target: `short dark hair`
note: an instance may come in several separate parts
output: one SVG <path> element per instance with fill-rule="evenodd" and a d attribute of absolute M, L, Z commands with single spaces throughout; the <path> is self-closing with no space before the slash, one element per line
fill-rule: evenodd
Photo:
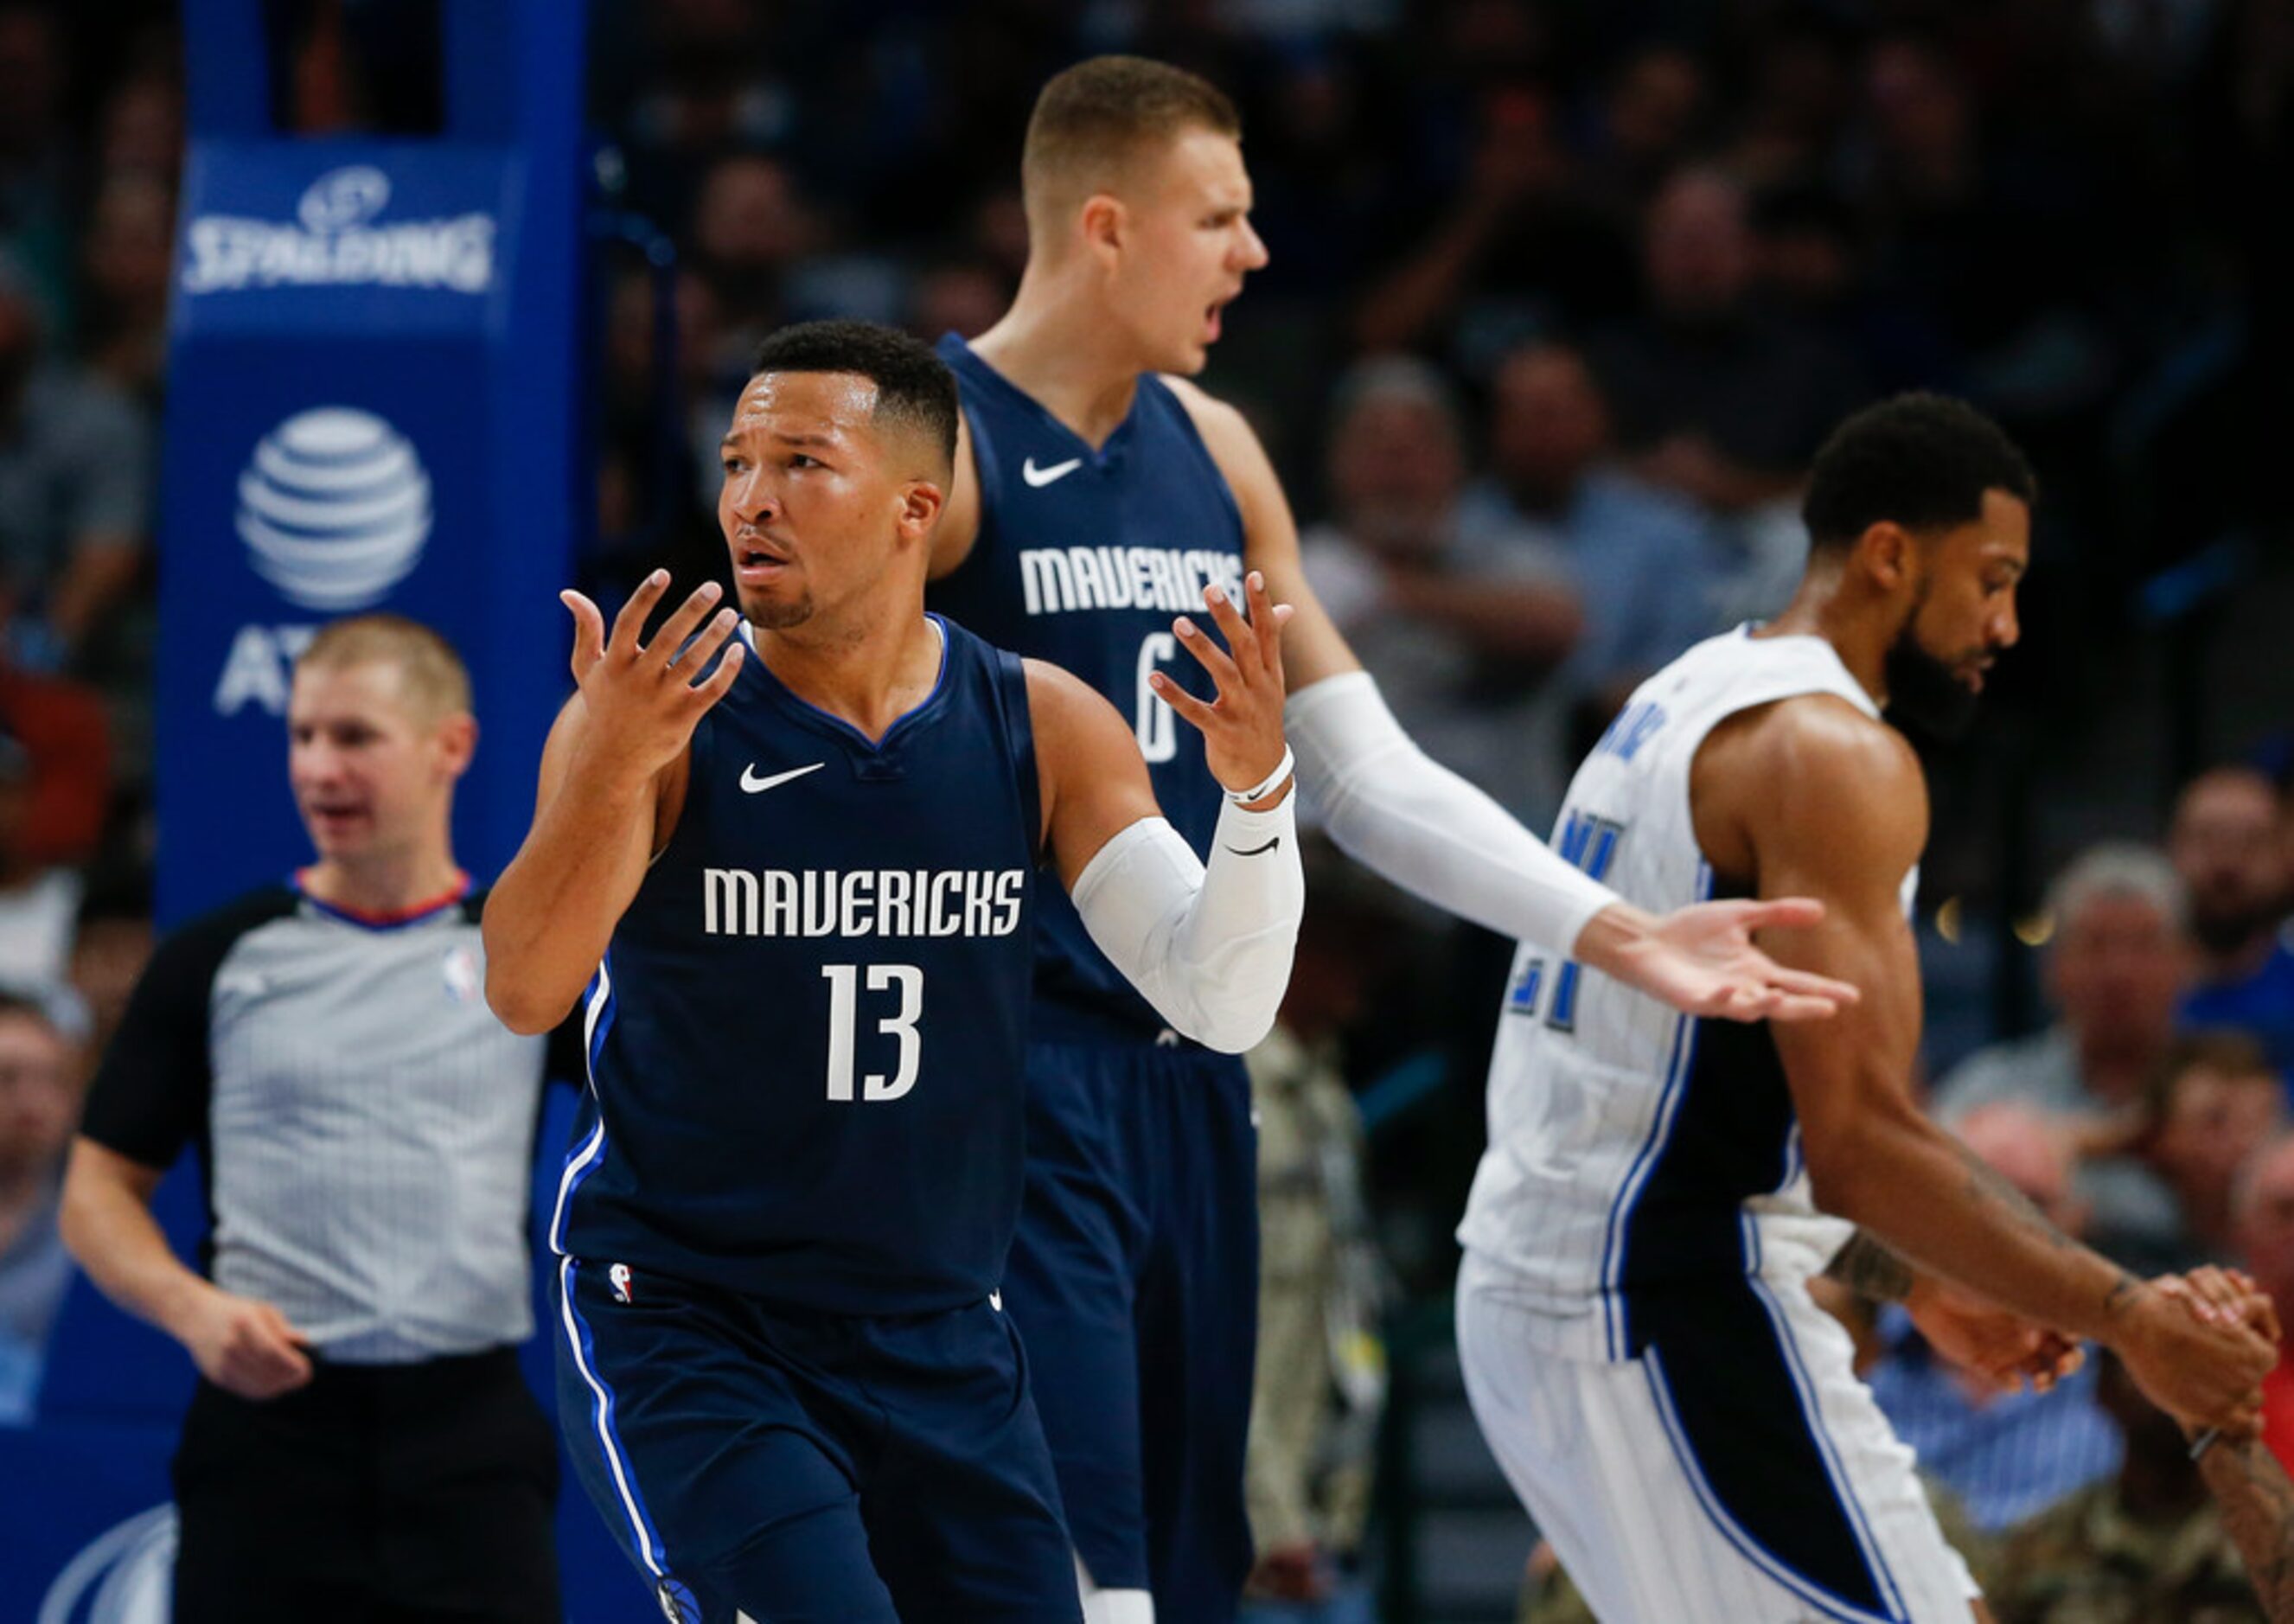
<path fill-rule="evenodd" d="M 1802 512 L 1813 547 L 1836 550 L 1850 548 L 1874 524 L 1891 521 L 1915 534 L 1950 529 L 1980 519 L 1985 494 L 1995 488 L 2030 504 L 2037 497 L 2037 480 L 2023 453 L 1993 420 L 1963 401 L 1927 392 L 1901 394 L 1853 413 L 1834 431 L 1816 457 Z"/>
<path fill-rule="evenodd" d="M 2184 1080 L 2203 1070 L 2231 1080 L 2278 1082 L 2278 1073 L 2265 1047 L 2251 1034 L 2237 1028 L 2211 1028 L 2187 1033 L 2175 1040 L 2151 1076 L 2147 1091 L 2149 1106 L 2155 1121 L 2163 1122 Z"/>
<path fill-rule="evenodd" d="M 928 436 L 944 463 L 952 468 L 956 446 L 959 408 L 957 387 L 953 373 L 930 346 L 904 331 L 879 323 L 848 319 L 801 323 L 777 330 L 761 341 L 752 363 L 751 377 L 770 372 L 845 373 L 866 378 L 876 386 L 874 419 L 889 419 Z"/>
<path fill-rule="evenodd" d="M 1027 128 L 1021 160 L 1022 191 L 1031 208 L 1062 189 L 1080 197 L 1106 187 L 1122 167 L 1150 143 L 1164 143 L 1197 129 L 1239 138 L 1241 120 L 1232 100 L 1209 81 L 1188 70 L 1147 58 L 1104 54 L 1073 65 L 1050 78 L 1040 92 Z"/>

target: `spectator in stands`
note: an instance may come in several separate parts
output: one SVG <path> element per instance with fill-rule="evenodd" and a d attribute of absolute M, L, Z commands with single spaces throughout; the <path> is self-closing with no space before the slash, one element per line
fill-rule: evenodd
<path fill-rule="evenodd" d="M 62 664 L 136 579 L 145 539 L 151 451 L 148 424 L 125 396 L 68 363 L 46 357 L 39 314 L 15 269 L 0 265 L 0 567 L 17 584 L 19 601 L 10 636 L 19 661 L 50 666 Z"/>
<path fill-rule="evenodd" d="M 2173 1042 L 2176 1001 L 2187 982 L 2189 954 L 2184 934 L 2190 903 L 2174 868 L 2149 846 L 2107 842 L 2082 852 L 2050 885 L 2042 910 L 2054 929 L 2042 979 L 2058 1015 L 2058 1023 L 2036 1037 L 2000 1043 L 1973 1055 L 1943 1079 L 1934 1090 L 1937 1114 L 1948 1121 L 1991 1100 L 2013 1099 L 2057 1115 L 2111 1115 L 2138 1105 Z"/>
<path fill-rule="evenodd" d="M 289 706 L 289 779 L 318 859 L 287 885 L 257 890 L 173 933 L 156 952 L 96 1077 L 67 1176 L 62 1230 L 74 1255 L 109 1297 L 183 1342 L 201 1373 L 174 1468 L 181 1526 L 173 1616 L 179 1621 L 424 1616 L 557 1624 L 555 1439 L 521 1375 L 514 1347 L 533 1332 L 525 1224 L 544 1045 L 502 1029 L 484 1002 L 479 908 L 448 840 L 452 793 L 476 742 L 466 672 L 444 641 L 411 621 L 375 615 L 329 624 L 297 662 Z M 205 1276 L 179 1261 L 149 1210 L 153 1190 L 188 1145 L 204 1160 L 214 1224 Z"/>
<path fill-rule="evenodd" d="M 2207 1621 L 2210 1624 L 2264 1624 L 2266 1617 L 2246 1579 L 2246 1571 L 2176 1423 L 2144 1399 L 2115 1358 L 2105 1352 L 2096 1356 L 2098 1400 L 2125 1435 L 2124 1462 L 2116 1475 L 2095 1483 L 2027 1524 L 2005 1543 L 1987 1600 L 1998 1624 L 2088 1624 L 2097 1620 Z"/>
<path fill-rule="evenodd" d="M 2288 1125 L 2284 1086 L 2260 1045 L 2244 1033 L 2214 1029 L 2179 1039 L 2165 1063 L 2151 1101 L 2152 1130 L 2146 1135 L 2146 1157 L 2176 1196 L 2188 1250 L 2171 1272 L 2183 1272 L 2204 1263 L 2232 1264 L 2238 1253 L 2233 1198 L 2243 1167 L 2262 1146 L 2275 1139 Z"/>
<path fill-rule="evenodd" d="M 1246 1463 L 1246 1499 L 1257 1558 L 1246 1594 L 1283 1606 L 1265 1615 L 1265 1623 L 1319 1624 L 1345 1591 L 1359 1588 L 1349 1576 L 1369 1512 L 1373 1451 L 1387 1386 L 1379 1326 L 1387 1284 L 1363 1192 L 1363 1125 L 1342 1067 L 1341 1033 L 1360 1017 L 1364 992 L 1394 936 L 1395 920 L 1363 902 L 1370 894 L 1323 845 L 1313 906 L 1276 1028 L 1248 1057 L 1257 1125 L 1261 1245 L 1259 1336 Z"/>
<path fill-rule="evenodd" d="M 1416 245 L 1360 299 L 1354 329 L 1363 348 L 1377 352 L 1414 346 L 1438 349 L 1478 376 L 1502 350 L 1540 332 L 1576 328 L 1622 314 L 1629 307 L 1633 270 L 1628 223 L 1613 208 L 1588 194 L 1577 175 L 1550 103 L 1525 89 L 1509 86 L 1482 95 L 1471 115 L 1478 125 L 1462 180 L 1444 212 L 1399 233 L 1398 241 Z"/>
<path fill-rule="evenodd" d="M 1976 1527 L 1987 1534 L 2001 1534 L 2118 1469 L 2120 1455 L 2119 1435 L 2096 1403 L 2095 1368 L 2085 1366 L 2049 1392 L 1999 1392 L 1940 1359 L 1897 1304 L 1880 1312 L 1875 1326 L 1884 1355 L 1866 1378 L 1900 1439 L 1916 1452 L 1923 1470 L 1954 1493 Z M 2062 1137 L 2044 1115 L 2024 1106 L 1997 1102 L 1969 1114 L 1958 1129 L 1970 1148 L 2014 1186 L 2066 1234 L 2079 1236 L 2085 1227 L 2086 1204 L 2074 1194 L 2072 1164 Z"/>
<path fill-rule="evenodd" d="M 1649 306 L 1646 314 L 1597 337 L 1589 353 L 1615 412 L 1619 439 L 1647 475 L 1719 514 L 1740 518 L 1790 503 L 1823 437 L 1866 393 L 1852 358 L 1795 320 L 1762 306 L 1756 297 L 1757 253 L 1744 189 L 1718 169 L 1695 168 L 1677 173 L 1654 199 L 1645 224 L 1642 265 Z"/>
<path fill-rule="evenodd" d="M 1639 681 L 1718 627 L 1722 583 L 1716 539 L 1695 504 L 1635 477 L 1615 455 L 1607 402 L 1579 351 L 1559 343 L 1538 343 L 1516 350 L 1501 362 L 1493 382 L 1488 475 L 1470 486 L 1460 507 L 1467 524 L 1495 531 L 1517 525 L 1567 562 L 1583 608 L 1584 625 L 1560 679 L 1593 713 L 1596 733 Z"/>
<path fill-rule="evenodd" d="M 1392 357 L 1362 363 L 1343 382 L 1328 457 L 1333 517 L 1302 536 L 1303 567 L 1330 616 L 1378 681 L 1397 717 L 1430 754 L 1538 826 L 1550 819 L 1562 787 L 1559 693 L 1537 683 L 1567 656 L 1582 626 L 1579 603 L 1560 556 L 1513 523 L 1470 524 L 1460 506 L 1465 469 L 1457 404 L 1440 373 L 1417 361 Z"/>
<path fill-rule="evenodd" d="M 2275 788 L 2263 772 L 2249 767 L 2229 765 L 2203 773 L 2183 790 L 2172 815 L 2167 848 L 2190 892 L 2192 931 L 2198 949 L 2198 978 L 2184 1004 L 2184 1018 L 2193 1025 L 2237 1027 L 2258 1036 L 2290 1086 L 2294 1086 L 2294 946 L 2287 940 L 2290 872 L 2289 820 Z"/>
<path fill-rule="evenodd" d="M 0 731 L 0 984 L 46 996 L 68 983 L 71 946 L 83 891 L 83 877 L 76 869 L 37 861 L 28 852 L 23 835 L 38 793 L 34 760 L 21 740 Z"/>
<path fill-rule="evenodd" d="M 12 620 L 15 594 L 0 574 L 0 732 L 20 747 L 26 777 L 21 807 L 0 807 L 0 915 L 27 873 L 86 862 L 95 853 L 109 811 L 114 775 L 110 723 L 102 698 L 94 690 L 69 679 L 25 668 L 5 657 L 5 629 Z M 0 978 L 10 973 L 0 960 Z"/>
<path fill-rule="evenodd" d="M 2059 1020 L 2041 1034 L 1981 1049 L 1947 1075 L 1934 1091 L 1938 1116 L 1954 1125 L 1980 1106 L 2005 1099 L 2024 1104 L 2113 1144 L 2123 1138 L 2175 1040 L 2176 1002 L 2186 982 L 2189 957 L 2183 935 L 2188 904 L 2182 884 L 2168 861 L 2149 847 L 2106 843 L 2081 853 L 2053 882 L 2045 902 L 2054 930 L 2044 977 Z M 2180 1214 L 2172 1193 L 2152 1171 L 2131 1157 L 2111 1156 L 2084 1164 L 2077 1180 L 2098 1241 L 2121 1249 L 2111 1256 L 2170 1260 L 2183 1255 Z"/>
<path fill-rule="evenodd" d="M 791 318 L 791 278 L 799 264 L 823 246 L 824 232 L 788 167 L 771 158 L 749 152 L 723 159 L 708 170 L 696 203 L 689 237 L 696 266 L 715 300 L 720 323 L 717 335 L 715 371 L 728 378 L 743 369 L 762 337 Z"/>
<path fill-rule="evenodd" d="M 102 108 L 97 138 L 96 169 L 108 179 L 132 176 L 153 180 L 173 188 L 181 169 L 184 140 L 183 88 L 177 75 L 167 65 L 139 68 L 112 90 Z"/>
<path fill-rule="evenodd" d="M 50 1327 L 71 1278 L 71 1263 L 60 1233 L 57 1213 L 64 1155 L 77 1112 L 82 1070 L 79 1055 L 37 1000 L 0 992 L 0 1425 L 21 1425 L 32 1418 Z"/>
<path fill-rule="evenodd" d="M 2282 1326 L 2285 1321 L 2284 1305 L 2294 1305 L 2294 1134 L 2282 1134 L 2260 1147 L 2248 1161 L 2233 1187 L 2233 1220 L 2242 1268 L 2281 1310 Z M 2294 1472 L 2294 1343 L 2282 1342 L 2280 1362 L 2264 1382 L 2264 1441 L 2282 1465 Z"/>
<path fill-rule="evenodd" d="M 1707 62 L 1676 42 L 1658 40 L 1636 50 L 1614 71 L 1600 102 L 1598 125 L 1591 142 L 1590 180 L 1597 191 L 1627 208 L 1640 208 L 1688 156 L 1711 109 L 1712 89 Z"/>
<path fill-rule="evenodd" d="M 166 359 L 167 311 L 175 231 L 175 200 L 167 177 L 128 170 L 106 178 L 97 192 L 80 250 L 84 297 L 81 320 L 82 352 L 92 374 L 142 406 L 155 421 Z"/>
<path fill-rule="evenodd" d="M 106 877 L 92 882 L 81 904 L 71 952 L 70 984 L 86 1015 L 88 1032 L 85 1047 L 91 1057 L 104 1053 L 121 1022 L 134 987 L 148 965 L 155 942 L 149 889 L 131 877 L 126 879 Z"/>
<path fill-rule="evenodd" d="M 27 0 L 8 0 L 0 5 L 0 242 L 18 270 L 18 285 L 36 309 L 38 325 L 67 328 L 72 315 L 74 290 L 70 203 L 73 145 L 65 119 L 70 79 L 57 8 Z"/>

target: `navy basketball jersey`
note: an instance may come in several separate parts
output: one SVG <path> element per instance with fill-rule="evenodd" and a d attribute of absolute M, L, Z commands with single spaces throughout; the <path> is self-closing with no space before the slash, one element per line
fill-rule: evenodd
<path fill-rule="evenodd" d="M 1232 493 L 1179 399 L 1158 377 L 1141 377 L 1129 414 L 1097 452 L 951 334 L 938 347 L 956 374 L 981 493 L 979 537 L 963 565 L 929 589 L 932 605 L 997 646 L 1063 666 L 1099 690 L 1133 723 L 1163 812 L 1199 853 L 1206 856 L 1224 792 L 1207 767 L 1201 737 L 1152 693 L 1147 678 L 1159 668 L 1195 693 L 1208 692 L 1208 678 L 1170 631 L 1174 616 L 1186 613 L 1208 628 L 1201 591 L 1214 581 L 1240 600 L 1244 528 Z M 1062 1008 L 1113 1019 L 1151 1035 L 1163 1021 L 1094 945 L 1064 891 L 1044 897 L 1037 942 L 1037 989 L 1054 1021 Z"/>
<path fill-rule="evenodd" d="M 584 1005 L 592 1082 L 558 1196 L 552 1237 L 559 1252 L 640 1278 L 649 1269 L 793 1307 L 851 1313 L 931 1312 L 981 1300 L 997 1285 L 1018 1212 L 1022 1174 L 1021 1089 L 1040 816 L 1025 679 L 1020 661 L 937 617 L 943 657 L 935 690 L 877 742 L 789 692 L 755 657 L 695 730 L 687 796 L 673 834 L 618 926 Z"/>

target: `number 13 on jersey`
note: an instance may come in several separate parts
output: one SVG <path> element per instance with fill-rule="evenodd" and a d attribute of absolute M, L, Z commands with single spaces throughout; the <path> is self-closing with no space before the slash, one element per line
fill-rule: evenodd
<path fill-rule="evenodd" d="M 866 967 L 866 986 L 870 994 L 893 993 L 898 1000 L 894 1013 L 876 1019 L 875 1032 L 896 1040 L 898 1059 L 893 1077 L 872 1073 L 860 1079 L 858 1098 L 874 1103 L 898 1099 L 911 1090 L 919 1077 L 922 1038 L 917 1024 L 922 1013 L 923 982 L 922 968 L 914 966 L 874 964 Z M 822 966 L 821 973 L 830 984 L 826 1090 L 830 1101 L 849 1103 L 856 1098 L 856 1036 L 859 1017 L 861 966 L 845 964 Z"/>

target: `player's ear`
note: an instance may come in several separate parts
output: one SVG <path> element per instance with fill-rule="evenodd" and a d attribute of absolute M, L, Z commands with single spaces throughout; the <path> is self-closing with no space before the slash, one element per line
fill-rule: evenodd
<path fill-rule="evenodd" d="M 1120 200 L 1108 192 L 1095 192 L 1084 201 L 1078 215 L 1078 230 L 1084 247 L 1096 255 L 1110 255 L 1119 249 L 1127 224 L 1127 212 Z"/>
<path fill-rule="evenodd" d="M 899 513 L 897 522 L 904 539 L 920 541 L 929 536 L 945 507 L 948 481 L 930 478 L 910 480 L 901 487 Z"/>
<path fill-rule="evenodd" d="M 1891 521 L 1880 521 L 1867 527 L 1857 543 L 1854 555 L 1876 584 L 1888 592 L 1897 591 L 1915 577 L 1917 564 L 1913 555 L 1919 543 L 1909 532 Z"/>

